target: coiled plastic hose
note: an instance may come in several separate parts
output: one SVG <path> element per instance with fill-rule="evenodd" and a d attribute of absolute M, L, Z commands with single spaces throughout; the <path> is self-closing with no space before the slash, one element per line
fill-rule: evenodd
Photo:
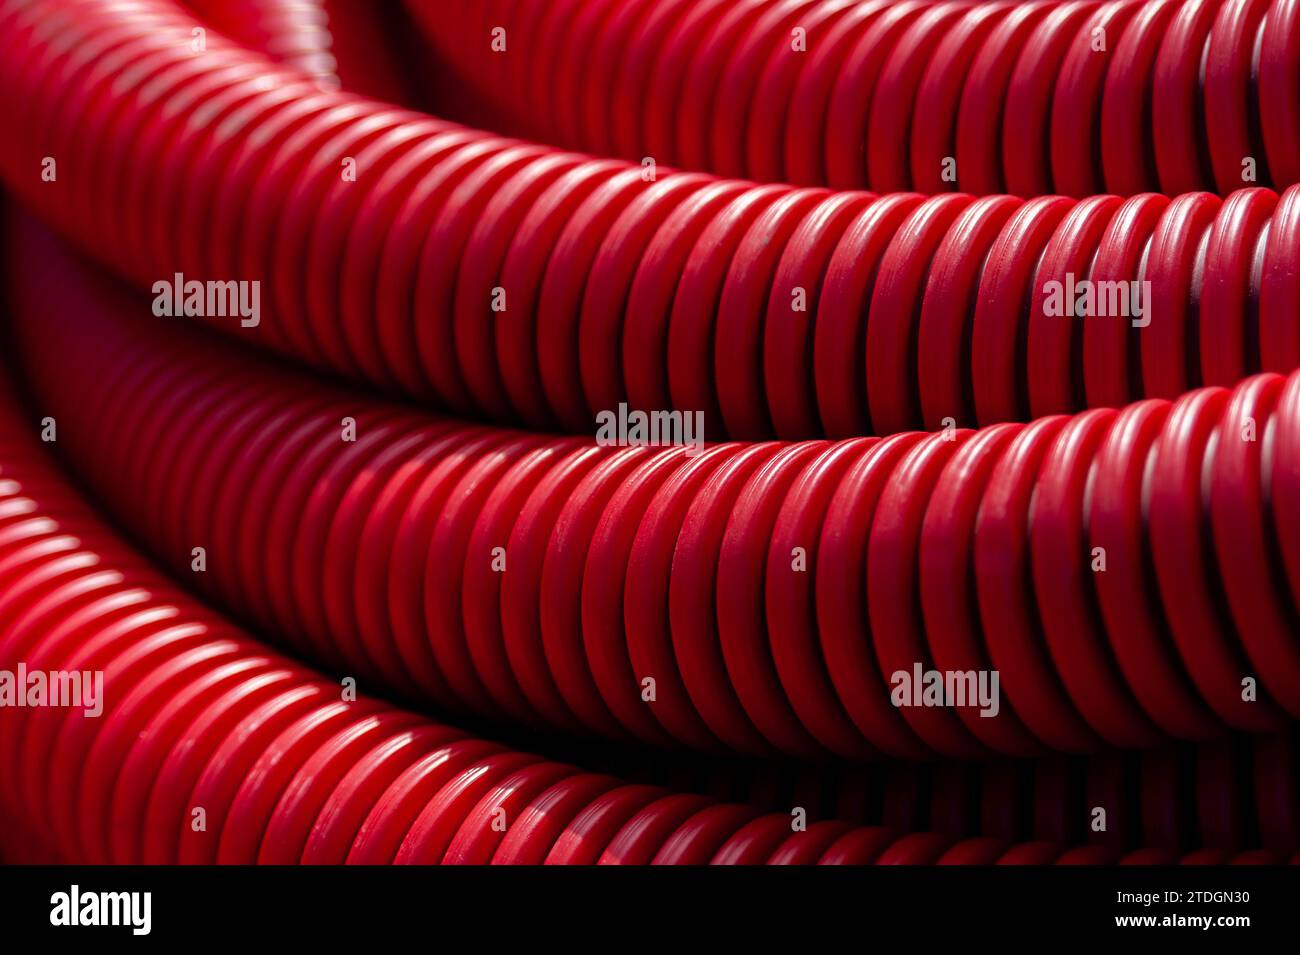
<path fill-rule="evenodd" d="M 1294 0 L 1116 0 L 1112 2 L 932 2 L 928 0 L 557 0 L 405 0 L 444 67 L 481 100 L 497 128 L 575 149 L 746 178 L 849 189 L 1086 197 L 1098 193 L 1218 191 L 1224 195 L 1251 183 L 1285 187 L 1300 181 L 1300 7 Z"/>
<path fill-rule="evenodd" d="M 1122 850 L 1101 845 L 1067 850 L 1047 842 L 1015 843 L 995 836 L 962 840 L 826 821 L 792 833 L 789 817 L 621 782 L 498 746 L 371 701 L 342 702 L 338 685 L 262 648 L 159 578 L 92 515 L 73 490 L 51 469 L 5 390 L 0 418 L 0 664 L 38 669 L 101 670 L 114 691 L 98 718 L 60 707 L 7 709 L 0 721 L 0 765 L 11 785 L 0 788 L 0 807 L 24 822 L 22 841 L 3 830 L 27 861 L 186 863 L 306 862 L 794 863 L 1165 862 L 1178 859 L 1177 849 Z M 1184 855 L 1185 862 L 1279 862 L 1281 851 L 1208 848 Z"/>
<path fill-rule="evenodd" d="M 21 132 L 0 151 L 6 181 L 47 217 L 142 285 L 170 276 L 236 276 L 265 284 L 264 317 L 258 327 L 221 326 L 312 363 L 471 416 L 590 434 L 595 414 L 627 401 L 632 408 L 702 411 L 710 438 L 831 437 L 995 423 L 1177 394 L 1202 384 L 1229 385 L 1258 370 L 1286 372 L 1300 364 L 1300 191 L 1244 190 L 1222 202 L 1211 196 L 1063 199 L 873 196 L 744 184 L 666 170 L 647 183 L 642 169 L 508 141 L 311 87 L 215 40 L 201 57 L 189 52 L 184 20 L 145 0 L 111 12 L 90 0 L 66 23 L 46 7 L 25 33 L 23 5 L 11 3 L 2 25 L 5 121 Z M 1047 312 L 1048 282 L 1150 282 L 1144 328 L 1120 318 L 1084 321 Z M 40 181 L 41 156 L 96 156 L 93 165 L 66 161 L 58 182 Z M 143 81 L 125 90 L 113 82 L 128 62 Z"/>
<path fill-rule="evenodd" d="M 600 771 L 744 803 L 763 810 L 789 812 L 792 806 L 806 807 L 810 819 L 847 821 L 911 832 L 930 830 L 953 838 L 996 837 L 1005 840 L 1104 845 L 1121 851 L 1140 844 L 1180 852 L 1199 847 L 1235 850 L 1260 844 L 1288 854 L 1296 849 L 1296 825 L 1300 814 L 1294 774 L 1296 737 L 1293 730 L 1286 736 L 1238 736 L 1229 741 L 1172 746 L 1139 753 L 1106 752 L 1091 756 L 969 762 L 829 764 L 814 772 L 777 766 L 758 774 L 746 767 L 715 770 L 716 756 L 698 771 L 645 776 L 635 772 L 649 754 L 641 748 L 631 752 L 627 763 L 599 758 Z M 1091 832 L 1095 808 L 1106 809 L 1106 832 Z M 682 755 L 674 755 L 671 764 L 685 769 Z"/>
<path fill-rule="evenodd" d="M 12 282 L 18 291 L 20 349 L 42 409 L 62 423 L 61 443 L 93 488 L 155 553 L 242 616 L 291 639 L 302 653 L 417 697 L 502 719 L 657 743 L 765 754 L 916 757 L 1082 751 L 1279 728 L 1300 709 L 1300 651 L 1296 647 L 1300 541 L 1293 531 L 1300 498 L 1300 374 L 1254 376 L 1237 386 L 1019 425 L 835 442 L 722 444 L 693 457 L 686 449 L 600 448 L 587 441 L 455 425 L 309 382 L 161 322 L 105 284 L 37 281 L 41 261 L 68 275 L 76 264 L 36 236 L 22 236 Z M 891 706 L 892 675 L 914 668 L 1000 672 L 1001 711 Z M 210 573 L 187 573 L 195 546 L 210 554 Z M 1244 679 L 1258 681 L 1260 699 L 1245 700 Z"/>
<path fill-rule="evenodd" d="M 891 850 L 882 857 L 888 861 L 932 861 L 934 856 L 948 843 L 940 837 L 923 835 L 908 838 L 899 844 L 898 851 Z M 944 857 L 944 861 L 956 861 L 960 859 L 967 861 L 994 860 L 1002 850 L 1004 843 L 997 838 L 975 839 L 953 850 Z M 1065 857 L 1067 861 L 1103 861 L 1116 858 L 1115 851 L 1092 847 L 1068 853 Z M 1214 767 L 1204 773 L 1199 773 L 1197 778 L 1209 784 L 1208 791 L 1211 802 L 1219 798 L 1221 805 L 1227 806 L 1228 802 L 1222 802 L 1223 794 L 1214 777 L 1225 768 L 1225 764 L 1215 764 L 1212 759 L 1207 765 Z M 1041 851 L 1033 846 L 1028 846 L 1006 853 L 1004 860 L 1031 861 L 1035 858 L 1050 859 L 1059 853 L 1053 850 Z M 738 818 L 745 813 L 743 809 L 734 814 L 727 808 L 712 814 L 709 822 L 701 822 L 699 826 L 715 831 L 726 828 L 726 824 L 720 820 L 727 818 Z M 1285 782 L 1287 777 L 1284 760 L 1266 760 L 1260 765 L 1268 765 L 1273 775 L 1269 777 L 1284 787 L 1276 792 L 1287 792 Z M 850 196 L 834 200 L 835 206 L 828 200 L 826 209 L 822 210 L 823 218 L 834 211 L 857 204 L 866 205 L 865 197 Z M 1128 857 L 1128 861 L 1151 861 L 1172 859 L 1171 850 L 1153 850 L 1134 853 Z M 1222 861 L 1227 858 L 1227 849 L 1220 849 L 1194 853 L 1185 861 Z M 1257 300 L 1253 295 L 1258 289 L 1258 282 L 1253 281 L 1261 271 L 1257 266 L 1251 269 L 1251 295 L 1245 309 L 1255 315 L 1253 308 Z M 1263 852 L 1242 856 L 1239 861 L 1265 861 L 1278 858 L 1275 853 Z M 879 842 L 881 837 L 875 834 L 865 833 L 859 839 L 857 833 L 852 836 L 855 845 Z M 772 820 L 767 829 L 774 832 L 788 827 L 788 820 L 783 817 Z M 1247 330 L 1245 351 L 1250 351 L 1253 334 Z M 1222 437 L 1222 427 L 1215 427 L 1211 437 L 1216 440 Z M 1285 844 L 1275 838 L 1277 833 L 1273 831 L 1274 841 L 1265 843 L 1276 847 Z M 1205 259 L 1197 259 L 1195 272 L 1200 273 Z M 1199 289 L 1192 288 L 1192 301 L 1199 297 Z M 1275 261 L 1285 261 L 1285 255 L 1275 255 Z M 1285 320 L 1274 323 L 1280 327 L 1286 328 Z M 1261 818 L 1260 827 L 1261 832 L 1267 827 Z M 1280 271 L 1285 275 L 1285 265 L 1280 270 L 1274 269 L 1275 274 Z M 1049 801 L 1043 805 L 1060 805 Z M 690 797 L 674 797 L 688 801 Z M 806 847 L 802 855 L 809 856 Z M 856 861 L 866 861 L 864 856 Z M 1229 816 L 1236 810 L 1228 810 Z M 1290 365 L 1282 364 L 1284 370 Z M 1265 232 L 1261 231 L 1261 242 Z M 1286 805 L 1285 801 L 1275 804 Z M 1268 824 L 1275 830 L 1275 824 Z M 1290 274 L 1294 276 L 1293 266 Z M 1195 359 L 1189 364 L 1195 365 Z M 1276 767 L 1282 767 L 1279 773 Z M 722 188 L 729 188 L 724 183 Z M 1269 452 L 1265 451 L 1265 459 Z M 1273 232 L 1278 232 L 1275 226 Z M 1192 284 L 1197 284 L 1194 278 Z M 908 848 L 902 849 L 905 844 Z"/>

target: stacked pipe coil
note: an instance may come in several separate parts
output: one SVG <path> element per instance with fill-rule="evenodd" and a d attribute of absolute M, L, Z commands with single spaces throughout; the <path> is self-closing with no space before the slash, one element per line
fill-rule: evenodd
<path fill-rule="evenodd" d="M 334 679 L 278 657 L 169 585 L 95 519 L 24 435 L 14 394 L 0 419 L 0 664 L 103 669 L 116 691 L 102 721 L 60 712 L 0 712 L 5 813 L 28 829 L 17 854 L 71 861 L 536 862 L 1278 862 L 1297 852 L 1294 722 L 1300 706 L 1300 175 L 1295 2 L 944 3 L 825 0 L 407 3 L 442 74 L 396 79 L 373 32 L 337 62 L 343 85 L 403 99 L 397 107 L 331 88 L 318 4 L 253 0 L 240 39 L 288 62 L 281 68 L 163 0 L 10 0 L 0 5 L 0 174 L 14 195 L 137 290 L 115 288 L 30 221 L 15 225 L 9 262 L 22 402 L 58 424 L 57 448 L 103 509 L 184 584 Z M 337 702 L 338 675 L 418 708 L 629 745 L 827 762 L 1015 757 L 980 770 L 981 809 L 916 789 L 916 771 L 889 762 L 865 795 L 840 776 L 806 833 L 751 792 L 743 805 L 662 790 L 526 755 L 372 701 Z M 174 275 L 260 282 L 266 307 L 256 323 L 211 317 L 226 340 L 150 315 L 146 289 Z M 704 415 L 708 449 L 621 447 L 434 416 L 439 413 L 590 435 L 594 415 L 619 406 Z M 1000 711 L 891 706 L 889 675 L 919 667 L 1000 675 Z M 1053 315 L 1048 288 L 1078 282 L 1148 286 L 1145 306 L 1119 320 Z M 443 105 L 454 87 L 469 121 L 618 159 L 597 158 L 459 126 L 418 111 L 418 88 Z M 352 382 L 348 388 L 247 350 L 247 344 Z M 1119 817 L 1114 831 L 1086 832 L 1085 814 L 1100 804 Z"/>
<path fill-rule="evenodd" d="M 684 449 L 598 448 L 581 441 L 446 422 L 320 385 L 120 307 L 105 310 L 105 290 L 28 285 L 17 275 L 21 310 L 46 319 L 21 325 L 17 340 L 41 407 L 64 425 L 63 447 L 117 517 L 166 562 L 185 574 L 197 545 L 211 555 L 197 586 L 311 657 L 382 682 L 388 689 L 500 718 L 658 743 L 799 756 L 967 756 L 1151 745 L 1166 736 L 1203 740 L 1234 729 L 1273 730 L 1300 713 L 1300 661 L 1289 581 L 1300 583 L 1291 489 L 1300 475 L 1300 374 L 1253 376 L 1237 386 L 1019 425 L 849 441 L 717 445 L 694 457 Z M 999 670 L 1005 703 L 998 714 L 890 706 L 888 676 L 918 661 L 941 670 Z M 1095 547 L 1106 551 L 1107 573 L 1094 575 L 1086 560 Z M 1242 678 L 1257 678 L 1262 697 L 1243 701 Z M 1226 608 L 1203 596 L 1216 581 L 1226 589 Z M 653 706 L 641 698 L 644 679 L 657 683 Z M 1275 551 L 1290 578 L 1270 575 Z M 357 440 L 339 440 L 351 420 Z"/>
<path fill-rule="evenodd" d="M 740 0 L 525 0 L 488 4 L 467 0 L 410 0 L 409 6 L 435 50 L 503 128 L 566 147 L 754 179 L 851 189 L 1086 197 L 1098 193 L 1231 191 L 1242 185 L 1243 159 L 1253 158 L 1252 181 L 1286 187 L 1300 180 L 1300 98 L 1293 79 L 1300 60 L 1299 6 L 1293 1 L 1078 0 L 1034 2 L 955 0 Z"/>
<path fill-rule="evenodd" d="M 173 18 L 153 11 L 124 42 L 118 14 L 102 32 L 83 15 L 66 26 L 78 39 L 35 65 L 9 47 L 7 123 L 20 132 L 4 166 L 23 196 L 113 264 L 145 285 L 172 274 L 233 276 L 264 282 L 272 298 L 265 321 L 242 336 L 334 371 L 468 415 L 586 433 L 597 410 L 614 407 L 701 409 L 712 437 L 793 439 L 993 423 L 1180 394 L 1203 383 L 1229 385 L 1258 370 L 1288 372 L 1300 364 L 1297 276 L 1300 193 L 1244 189 L 1222 201 L 1203 194 L 1083 200 L 857 195 L 728 182 L 663 169 L 648 183 L 643 168 L 545 150 L 316 90 L 213 43 L 195 58 Z M 1151 282 L 1142 333 L 1119 322 L 1075 323 L 1044 313 L 1044 288 L 1070 274 L 1078 282 Z M 70 185 L 40 181 L 41 157 L 67 152 L 98 157 Z M 119 63 L 142 61 L 151 80 L 97 107 Z M 365 173 L 354 181 L 339 173 L 350 162 Z M 506 311 L 493 311 L 496 288 Z"/>
<path fill-rule="evenodd" d="M 99 521 L 59 475 L 7 402 L 0 423 L 0 493 L 1 659 L 49 669 L 102 669 L 116 691 L 103 720 L 60 709 L 17 710 L 0 723 L 0 760 L 12 785 L 0 797 L 7 812 L 27 821 L 42 860 L 109 862 L 662 862 L 815 862 L 1169 861 L 1178 857 L 1175 848 L 1125 852 L 1102 845 L 1066 850 L 1045 841 L 1018 845 L 996 835 L 958 840 L 936 834 L 905 835 L 828 820 L 791 834 L 787 816 L 629 784 L 510 750 L 375 702 L 339 703 L 329 680 L 262 648 L 161 578 Z M 1259 746 L 1261 816 L 1295 838 L 1294 801 L 1267 750 L 1291 763 L 1294 744 L 1280 738 Z M 1278 853 L 1210 848 L 1187 854 L 1186 861 L 1278 861 Z M 1170 786 L 1171 759 L 1150 758 L 1147 787 Z M 1214 817 L 1210 804 L 1199 811 L 1209 826 L 1231 824 L 1235 806 Z M 505 836 L 490 825 L 499 809 L 517 820 Z M 190 825 L 193 810 L 204 810 L 205 829 Z M 1170 805 L 1152 798 L 1158 816 Z"/>

